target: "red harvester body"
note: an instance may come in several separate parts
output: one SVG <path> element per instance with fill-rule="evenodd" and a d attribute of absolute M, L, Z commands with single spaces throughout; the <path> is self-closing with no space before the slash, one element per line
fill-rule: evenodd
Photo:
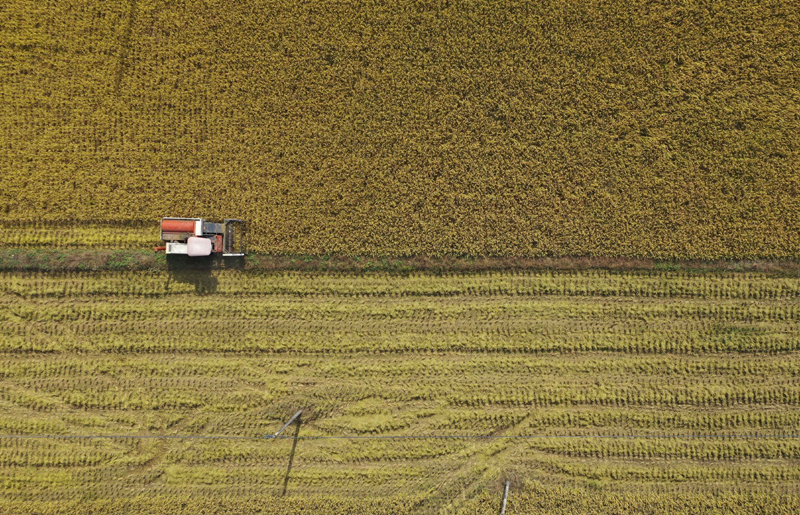
<path fill-rule="evenodd" d="M 209 222 L 200 218 L 176 218 L 171 217 L 161 219 L 161 239 L 166 242 L 166 247 L 157 247 L 156 250 L 165 250 L 167 254 L 180 254 L 195 257 L 208 256 L 212 254 L 221 254 L 226 257 L 237 256 L 244 256 L 246 252 L 244 242 L 246 223 L 239 219 L 226 219 L 221 223 Z"/>

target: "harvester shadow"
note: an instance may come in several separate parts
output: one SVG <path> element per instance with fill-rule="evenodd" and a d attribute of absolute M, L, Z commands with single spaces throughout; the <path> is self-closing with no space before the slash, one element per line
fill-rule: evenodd
<path fill-rule="evenodd" d="M 286 496 L 290 474 L 292 467 L 296 449 L 297 445 L 300 428 L 302 421 L 300 417 L 297 418 L 292 448 L 290 453 L 288 465 L 286 473 L 284 480 L 283 487 L 282 496 Z"/>
<path fill-rule="evenodd" d="M 182 255 L 167 255 L 167 267 L 168 275 L 166 289 L 168 294 L 171 282 L 193 285 L 197 294 L 203 294 L 216 293 L 218 286 L 218 278 L 213 274 L 215 270 L 228 269 L 245 270 L 245 257 L 225 257 L 219 256 L 199 257 L 190 257 Z"/>

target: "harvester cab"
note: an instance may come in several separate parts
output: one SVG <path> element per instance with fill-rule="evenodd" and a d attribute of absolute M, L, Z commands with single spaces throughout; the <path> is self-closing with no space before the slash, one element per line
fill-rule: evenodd
<path fill-rule="evenodd" d="M 166 247 L 157 247 L 156 250 L 165 250 L 167 255 L 186 255 L 190 257 L 200 257 L 215 254 L 227 257 L 237 257 L 245 255 L 245 234 L 246 224 L 243 220 L 235 219 L 226 219 L 221 223 L 208 222 L 200 218 L 176 218 L 171 217 L 161 219 L 161 239 L 166 243 Z"/>

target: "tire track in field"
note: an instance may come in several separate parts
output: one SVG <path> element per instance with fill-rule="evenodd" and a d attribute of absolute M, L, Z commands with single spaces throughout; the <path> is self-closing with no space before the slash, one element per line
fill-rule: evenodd
<path fill-rule="evenodd" d="M 458 512 L 459 508 L 467 501 L 475 495 L 480 488 L 489 484 L 500 476 L 507 473 L 498 467 L 490 465 L 487 461 L 502 462 L 502 456 L 521 444 L 510 439 L 493 441 L 488 445 L 484 444 L 469 459 L 462 462 L 459 467 L 440 483 L 417 506 L 422 514 L 429 515 L 438 514 L 445 515 Z M 499 428 L 489 433 L 493 436 L 504 434 L 523 425 L 531 415 L 530 411 L 517 422 L 505 427 Z"/>
<path fill-rule="evenodd" d="M 128 481 L 145 478 L 160 465 L 164 458 L 175 442 L 165 439 L 155 440 L 149 451 L 143 448 L 142 452 L 152 452 L 152 456 L 145 462 L 130 469 L 122 476 L 118 479 Z M 181 434 L 185 428 L 191 424 L 195 419 L 195 415 L 187 415 L 176 424 L 168 428 L 177 434 Z M 188 441 L 182 442 L 184 448 L 191 446 L 193 442 Z M 137 443 L 137 447 L 141 447 L 144 441 L 140 440 Z M 159 473 L 153 480 L 160 476 Z"/>

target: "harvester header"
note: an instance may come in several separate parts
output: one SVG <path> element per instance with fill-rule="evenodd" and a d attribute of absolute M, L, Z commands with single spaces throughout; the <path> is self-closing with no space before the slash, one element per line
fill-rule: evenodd
<path fill-rule="evenodd" d="M 226 219 L 221 223 L 209 222 L 201 218 L 180 218 L 168 217 L 161 220 L 161 239 L 166 243 L 166 247 L 157 247 L 156 250 L 164 250 L 169 255 L 187 255 L 191 257 L 209 256 L 213 254 L 220 254 L 225 257 L 245 256 L 244 240 L 246 223 L 239 219 Z"/>

